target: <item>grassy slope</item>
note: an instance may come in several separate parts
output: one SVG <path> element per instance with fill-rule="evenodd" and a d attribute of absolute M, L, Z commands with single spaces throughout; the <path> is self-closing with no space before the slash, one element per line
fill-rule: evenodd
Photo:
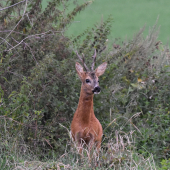
<path fill-rule="evenodd" d="M 170 34 L 169 32 L 170 24 L 169 20 L 170 12 L 169 8 L 170 6 L 170 0 L 157 0 L 159 1 L 151 0 L 120 0 L 122 1 L 114 0 L 95 0 L 86 10 L 80 13 L 75 19 L 75 21 L 81 21 L 79 22 L 73 22 L 67 32 L 67 35 L 77 35 L 82 32 L 88 27 L 92 27 L 95 23 L 100 21 L 102 17 L 106 19 L 108 15 L 112 14 L 114 21 L 111 34 L 109 39 L 112 41 L 116 38 L 120 38 L 124 39 L 127 37 L 128 39 L 132 37 L 134 33 L 138 32 L 140 28 L 146 24 L 146 29 L 144 34 L 147 35 L 149 27 L 155 24 L 156 20 L 159 15 L 158 26 L 161 25 L 160 31 L 159 38 L 163 43 L 167 43 Z M 85 2 L 85 0 L 79 0 L 78 3 Z"/>

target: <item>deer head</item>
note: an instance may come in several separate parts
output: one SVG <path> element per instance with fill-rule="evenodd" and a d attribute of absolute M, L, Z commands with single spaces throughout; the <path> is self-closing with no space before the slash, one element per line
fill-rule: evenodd
<path fill-rule="evenodd" d="M 100 76 L 104 73 L 107 66 L 107 63 L 105 62 L 96 68 L 95 71 L 93 70 L 94 68 L 96 57 L 96 51 L 95 49 L 95 54 L 92 56 L 93 60 L 91 67 L 91 70 L 89 70 L 89 69 L 85 63 L 84 55 L 82 55 L 82 59 L 77 52 L 77 55 L 78 57 L 82 63 L 83 64 L 83 67 L 77 62 L 76 63 L 76 70 L 82 83 L 83 90 L 88 94 L 99 94 L 101 90 L 99 84 L 99 76 Z M 85 70 L 85 72 L 83 68 L 84 66 Z"/>

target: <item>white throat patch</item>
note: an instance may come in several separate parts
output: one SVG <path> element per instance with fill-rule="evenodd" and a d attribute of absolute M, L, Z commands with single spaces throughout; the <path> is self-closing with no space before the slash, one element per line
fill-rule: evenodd
<path fill-rule="evenodd" d="M 100 94 L 100 92 L 94 92 L 94 94 Z"/>

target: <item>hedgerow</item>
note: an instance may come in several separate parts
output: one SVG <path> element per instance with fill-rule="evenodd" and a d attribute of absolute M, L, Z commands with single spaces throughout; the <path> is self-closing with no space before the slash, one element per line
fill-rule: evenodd
<path fill-rule="evenodd" d="M 76 169 L 93 167 L 120 168 L 131 167 L 140 169 L 151 168 L 163 165 L 170 157 L 170 130 L 169 126 L 170 122 L 169 71 L 169 49 L 157 40 L 158 30 L 156 25 L 150 30 L 146 39 L 143 36 L 144 27 L 134 36 L 132 40 L 123 40 L 117 39 L 112 45 L 108 37 L 111 30 L 111 24 L 113 20 L 111 16 L 105 21 L 95 24 L 93 28 L 89 28 L 79 36 L 75 37 L 65 37 L 65 30 L 69 29 L 69 25 L 76 15 L 87 7 L 92 2 L 86 2 L 82 5 L 78 5 L 70 12 L 67 11 L 67 1 L 63 1 L 53 0 L 49 2 L 45 10 L 42 9 L 40 0 L 22 1 L 13 0 L 1 3 L 2 8 L 9 7 L 2 10 L 0 18 L 0 46 L 1 50 L 0 55 L 1 59 L 0 64 L 0 99 L 1 97 L 0 118 L 1 142 L 0 167 L 19 168 L 20 165 L 26 167 L 26 162 L 39 161 L 38 165 L 42 165 L 47 168 L 54 168 Z M 97 56 L 96 66 L 105 61 L 109 62 L 107 69 L 100 81 L 102 91 L 100 95 L 94 96 L 94 110 L 104 129 L 104 134 L 100 157 L 94 156 L 92 165 L 84 156 L 84 160 L 80 159 L 75 147 L 72 147 L 68 133 L 73 115 L 76 109 L 79 97 L 80 89 L 80 82 L 75 70 L 75 62 L 78 61 L 75 50 L 85 54 L 87 64 L 91 63 L 91 58 L 96 48 Z M 40 161 L 47 161 L 44 164 Z M 57 162 L 52 162 L 57 159 Z"/>

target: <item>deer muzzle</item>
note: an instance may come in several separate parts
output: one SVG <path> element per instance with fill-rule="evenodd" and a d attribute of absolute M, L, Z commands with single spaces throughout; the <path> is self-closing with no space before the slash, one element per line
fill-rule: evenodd
<path fill-rule="evenodd" d="M 99 86 L 96 86 L 93 91 L 94 94 L 99 94 L 101 90 Z"/>

